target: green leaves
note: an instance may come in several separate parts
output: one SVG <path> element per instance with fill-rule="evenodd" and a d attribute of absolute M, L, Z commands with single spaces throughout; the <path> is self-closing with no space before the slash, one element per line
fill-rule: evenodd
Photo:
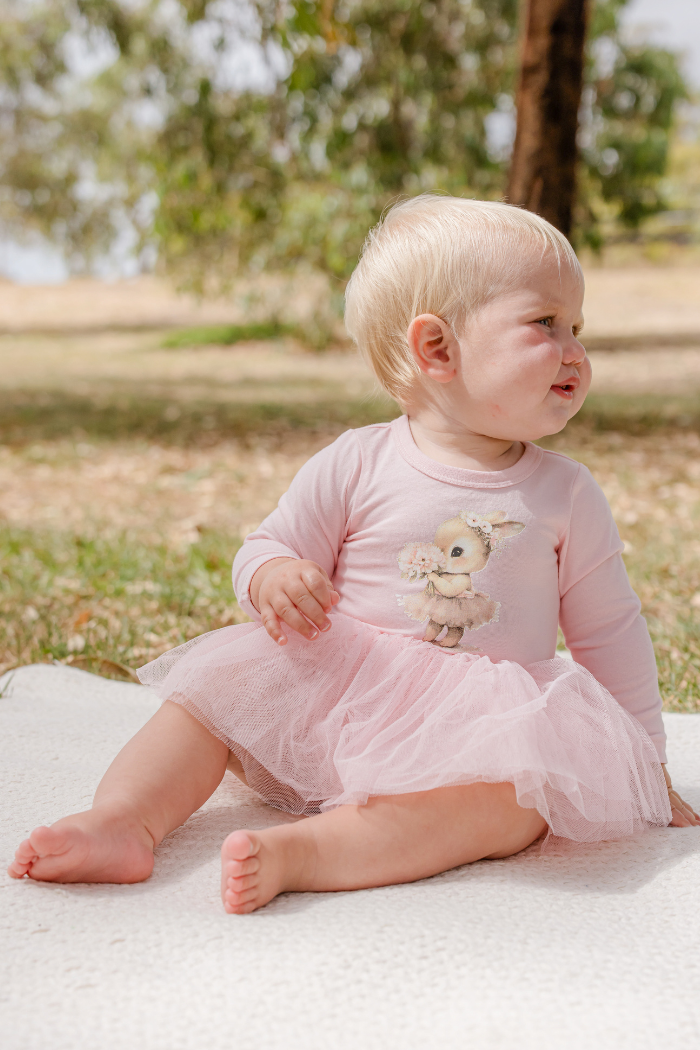
<path fill-rule="evenodd" d="M 324 271 L 342 284 L 353 269 L 367 230 L 396 197 L 428 190 L 499 199 L 505 188 L 507 159 L 488 142 L 487 117 L 510 106 L 517 69 L 518 0 L 271 0 L 180 0 L 166 9 L 155 0 L 136 5 L 118 0 L 57 0 L 29 5 L 0 0 L 0 164 L 4 189 L 0 202 L 0 223 L 14 232 L 30 226 L 63 243 L 77 268 L 105 251 L 118 231 L 130 228 L 136 251 L 155 240 L 161 261 L 185 284 L 201 291 L 226 287 L 240 272 L 307 266 Z M 631 45 L 621 40 L 619 17 L 626 0 L 596 0 L 592 25 L 581 131 L 581 187 L 578 220 L 579 237 L 595 246 L 616 227 L 634 228 L 665 205 L 660 190 L 676 102 L 687 94 L 674 55 L 659 48 Z M 67 41 L 79 39 L 112 52 L 108 64 L 93 75 L 73 73 L 66 67 Z"/>
<path fill-rule="evenodd" d="M 612 221 L 630 229 L 637 229 L 644 219 L 666 208 L 660 181 L 666 172 L 670 139 L 677 102 L 689 96 L 679 68 L 678 56 L 661 48 L 625 43 L 621 36 L 618 23 L 619 13 L 624 4 L 621 0 L 598 0 L 592 25 L 584 108 L 587 112 L 581 136 L 583 176 L 579 224 L 581 237 L 594 246 L 601 242 Z"/>

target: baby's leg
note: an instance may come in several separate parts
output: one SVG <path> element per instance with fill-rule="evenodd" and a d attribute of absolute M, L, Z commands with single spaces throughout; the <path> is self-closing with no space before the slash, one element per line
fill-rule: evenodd
<path fill-rule="evenodd" d="M 426 792 L 371 798 L 365 807 L 348 805 L 295 823 L 255 832 L 237 831 L 228 836 L 222 848 L 222 898 L 227 912 L 242 913 L 253 911 L 284 891 L 340 891 L 411 882 L 478 859 L 504 857 L 519 852 L 540 836 L 547 826 L 537 810 L 519 808 L 512 784 L 479 784 L 441 788 Z"/>
<path fill-rule="evenodd" d="M 167 701 L 116 757 L 97 788 L 92 808 L 88 811 L 66 817 L 49 827 L 39 827 L 21 844 L 9 869 L 10 876 L 61 882 L 103 882 L 128 883 L 141 881 L 150 875 L 153 865 L 153 848 L 170 832 L 180 825 L 210 797 L 224 776 L 229 749 L 180 705 Z"/>

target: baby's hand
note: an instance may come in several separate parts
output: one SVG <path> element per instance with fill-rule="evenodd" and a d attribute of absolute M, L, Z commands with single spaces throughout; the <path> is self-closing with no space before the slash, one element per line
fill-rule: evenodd
<path fill-rule="evenodd" d="M 340 599 L 325 571 L 313 561 L 287 558 L 270 560 L 257 570 L 251 582 L 250 595 L 253 604 L 260 613 L 262 622 L 271 638 L 280 645 L 286 644 L 287 638 L 282 626 L 283 622 L 309 640 L 315 639 L 320 631 L 327 631 L 331 624 L 326 614 Z"/>
<path fill-rule="evenodd" d="M 671 778 L 664 764 L 663 769 L 668 790 L 672 813 L 671 826 L 681 827 L 696 826 L 700 825 L 700 817 L 689 804 L 684 801 L 678 793 L 672 786 Z"/>

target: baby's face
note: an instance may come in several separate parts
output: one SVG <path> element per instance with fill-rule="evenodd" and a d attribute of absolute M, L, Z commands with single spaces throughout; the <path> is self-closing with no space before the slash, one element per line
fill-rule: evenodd
<path fill-rule="evenodd" d="M 534 255 L 518 284 L 482 309 L 469 320 L 464 334 L 459 341 L 461 351 L 458 372 L 450 386 L 471 429 L 495 438 L 513 440 L 533 440 L 560 431 L 581 406 L 590 386 L 591 370 L 584 348 L 576 337 L 582 326 L 583 286 L 579 276 L 563 263 L 560 273 L 555 257 L 551 253 L 541 261 Z"/>

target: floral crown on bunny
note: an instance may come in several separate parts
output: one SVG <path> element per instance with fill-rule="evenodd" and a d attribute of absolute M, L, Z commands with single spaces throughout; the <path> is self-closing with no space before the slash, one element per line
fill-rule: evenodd
<path fill-rule="evenodd" d="M 490 535 L 493 530 L 493 523 L 486 518 L 482 518 L 468 511 L 464 510 L 458 514 L 459 519 L 463 521 L 467 526 L 480 532 L 485 538 L 489 538 L 490 543 Z"/>
<path fill-rule="evenodd" d="M 457 519 L 462 522 L 469 528 L 478 533 L 486 545 L 489 551 L 497 550 L 500 544 L 525 528 L 524 523 L 507 521 L 507 514 L 503 511 L 496 511 L 480 515 L 464 509 L 457 515 Z"/>

